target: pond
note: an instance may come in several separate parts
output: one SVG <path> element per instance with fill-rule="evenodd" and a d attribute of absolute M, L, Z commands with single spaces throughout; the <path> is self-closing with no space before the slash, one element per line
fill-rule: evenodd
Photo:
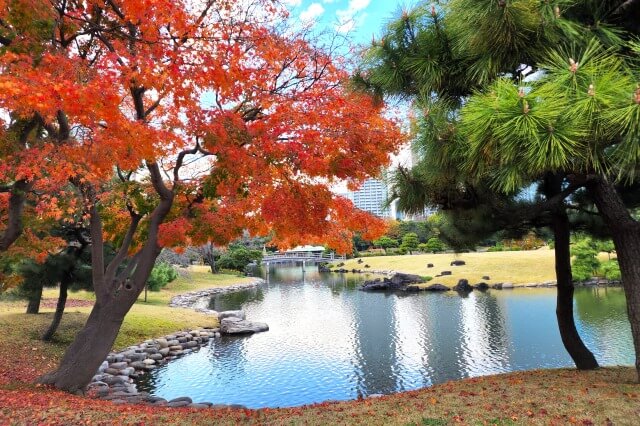
<path fill-rule="evenodd" d="M 250 408 L 295 406 L 328 400 L 343 400 L 415 389 L 455 379 L 519 370 L 573 366 L 560 341 L 555 318 L 555 288 L 476 291 L 463 298 L 453 291 L 443 294 L 424 293 L 403 295 L 361 292 L 356 288 L 367 276 L 320 273 L 296 267 L 271 269 L 269 281 L 255 289 L 214 297 L 209 307 L 218 311 L 244 309 L 248 319 L 268 323 L 270 331 L 247 337 L 222 337 L 193 353 L 172 361 L 144 376 L 138 383 L 138 388 L 167 399 L 188 395 L 195 401 L 207 401 L 219 404 L 240 404 Z M 631 365 L 634 361 L 630 328 L 626 315 L 624 294 L 620 288 L 581 288 L 576 290 L 575 307 L 577 327 L 588 347 L 592 349 L 601 365 Z"/>

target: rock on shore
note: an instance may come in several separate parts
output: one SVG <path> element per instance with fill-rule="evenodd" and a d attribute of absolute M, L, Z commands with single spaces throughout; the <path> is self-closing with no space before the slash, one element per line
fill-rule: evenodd
<path fill-rule="evenodd" d="M 374 280 L 365 281 L 359 289 L 363 291 L 406 291 L 408 286 L 412 284 L 423 283 L 424 279 L 418 275 L 399 273 L 397 273 L 390 278 L 384 278 L 382 279 L 378 278 Z"/>

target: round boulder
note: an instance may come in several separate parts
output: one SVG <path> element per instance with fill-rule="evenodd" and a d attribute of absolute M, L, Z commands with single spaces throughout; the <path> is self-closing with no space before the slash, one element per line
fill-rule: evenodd
<path fill-rule="evenodd" d="M 481 291 L 485 291 L 489 289 L 489 285 L 488 284 L 484 282 L 480 282 L 480 283 L 474 285 L 474 288 Z"/>
<path fill-rule="evenodd" d="M 466 292 L 466 293 L 470 292 L 474 289 L 473 288 L 469 283 L 467 279 L 460 279 L 457 284 L 453 288 L 453 290 L 460 292 Z"/>

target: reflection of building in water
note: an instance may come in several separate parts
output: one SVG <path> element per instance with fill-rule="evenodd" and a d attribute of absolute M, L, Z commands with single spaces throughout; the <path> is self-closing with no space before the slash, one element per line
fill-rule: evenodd
<path fill-rule="evenodd" d="M 433 294 L 426 297 L 401 297 L 394 295 L 365 294 L 354 300 L 354 339 L 356 377 L 358 389 L 362 394 L 381 393 L 417 388 L 460 378 L 461 374 L 466 377 L 483 375 L 506 371 L 510 365 L 510 347 L 508 333 L 503 324 L 505 320 L 500 304 L 489 294 L 472 294 L 465 298 L 454 295 Z M 367 297 L 384 298 L 384 309 L 377 303 L 378 309 L 373 310 L 368 307 Z"/>
<path fill-rule="evenodd" d="M 390 393 L 397 390 L 398 343 L 393 331 L 396 327 L 396 322 L 394 305 L 398 298 L 393 295 L 375 293 L 371 294 L 362 293 L 360 297 L 353 298 L 354 307 L 353 312 L 353 326 L 355 330 L 353 343 L 355 377 L 358 394 L 366 395 L 380 393 Z M 368 299 L 373 298 L 384 298 L 384 303 L 378 304 L 378 309 L 370 309 L 371 304 Z"/>
<path fill-rule="evenodd" d="M 453 294 L 447 295 L 433 294 L 426 297 L 407 297 L 400 299 L 396 307 L 396 326 L 395 333 L 401 343 L 400 352 L 397 356 L 404 369 L 400 372 L 401 388 L 406 389 L 429 385 L 459 378 L 461 373 L 465 376 L 475 376 L 504 370 L 509 364 L 508 352 L 509 339 L 502 324 L 503 314 L 495 298 L 486 294 L 470 295 L 466 299 Z"/>
<path fill-rule="evenodd" d="M 416 320 L 414 340 L 419 336 L 423 345 L 423 352 L 419 359 L 422 364 L 423 379 L 426 384 L 439 383 L 457 378 L 461 365 L 461 361 L 458 355 L 463 339 L 460 328 L 461 319 L 459 310 L 450 308 L 460 303 L 459 299 L 454 295 L 434 294 L 411 302 Z"/>
<path fill-rule="evenodd" d="M 495 298 L 489 294 L 478 294 L 474 292 L 461 303 L 461 330 L 463 337 L 461 370 L 469 377 L 505 372 L 509 370 L 510 366 L 508 343 L 508 339 L 504 324 L 505 319 L 502 314 L 500 307 Z"/>

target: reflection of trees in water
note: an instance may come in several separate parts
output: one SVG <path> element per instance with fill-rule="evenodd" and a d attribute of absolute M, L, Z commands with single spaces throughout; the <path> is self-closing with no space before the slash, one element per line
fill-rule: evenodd
<path fill-rule="evenodd" d="M 580 288 L 575 291 L 575 309 L 579 330 L 593 348 L 602 364 L 617 363 L 622 359 L 629 363 L 633 362 L 633 351 L 630 327 L 626 310 L 626 301 L 623 289 L 619 288 Z"/>
<path fill-rule="evenodd" d="M 219 312 L 230 310 L 240 310 L 246 303 L 253 302 L 260 302 L 264 300 L 264 290 L 257 286 L 256 288 L 214 296 L 210 300 L 208 309 L 215 310 Z"/>
<path fill-rule="evenodd" d="M 217 395 L 224 399 L 226 388 L 235 387 L 251 392 L 257 381 L 279 376 L 292 369 L 310 377 L 322 373 L 321 379 L 331 377 L 330 388 L 346 397 L 392 392 L 429 385 L 468 376 L 543 365 L 562 366 L 564 352 L 556 335 L 553 290 L 473 292 L 464 299 L 452 292 L 445 294 L 368 293 L 357 290 L 366 275 L 319 273 L 308 267 L 305 276 L 306 284 L 302 285 L 302 269 L 296 268 L 272 268 L 269 282 L 255 289 L 220 296 L 211 301 L 210 307 L 219 311 L 249 307 L 249 316 L 261 321 L 266 313 L 286 316 L 287 312 L 303 313 L 307 318 L 295 316 L 280 329 L 286 331 L 285 339 L 271 340 L 269 333 L 249 338 L 218 338 L 204 357 L 189 356 L 191 367 L 215 384 Z M 579 326 L 602 362 L 612 364 L 631 362 L 633 351 L 626 317 L 624 295 L 620 288 L 587 288 L 576 290 L 576 309 Z M 171 382 L 182 382 L 186 386 L 196 387 L 196 382 L 185 383 L 186 365 L 177 360 L 172 369 L 159 369 L 140 379 L 140 388 L 149 391 L 172 387 Z M 302 355 L 276 373 L 289 354 Z M 324 373 L 323 356 L 329 353 L 330 373 Z M 286 384 L 275 383 L 272 392 L 287 392 Z M 296 339 L 297 334 L 309 333 L 311 339 Z M 260 344 L 259 338 L 269 339 L 267 345 Z M 332 376 L 334 367 L 339 367 L 339 372 Z M 307 363 L 311 359 L 319 363 Z"/>
<path fill-rule="evenodd" d="M 139 377 L 134 380 L 136 384 L 139 391 L 143 391 L 152 394 L 155 392 L 158 384 L 158 380 L 157 376 L 162 375 L 162 371 L 167 367 L 162 367 L 159 369 L 154 370 Z"/>
<path fill-rule="evenodd" d="M 626 311 L 626 299 L 622 288 L 597 287 L 591 288 L 578 288 L 575 292 L 575 311 L 583 322 L 596 325 L 604 320 L 620 321 L 624 323 L 628 322 Z"/>
<path fill-rule="evenodd" d="M 355 291 L 362 282 L 364 278 L 354 276 L 350 274 L 339 274 L 327 272 L 328 273 L 319 273 L 318 278 L 321 282 L 328 285 L 333 295 L 340 295 L 344 291 Z"/>

